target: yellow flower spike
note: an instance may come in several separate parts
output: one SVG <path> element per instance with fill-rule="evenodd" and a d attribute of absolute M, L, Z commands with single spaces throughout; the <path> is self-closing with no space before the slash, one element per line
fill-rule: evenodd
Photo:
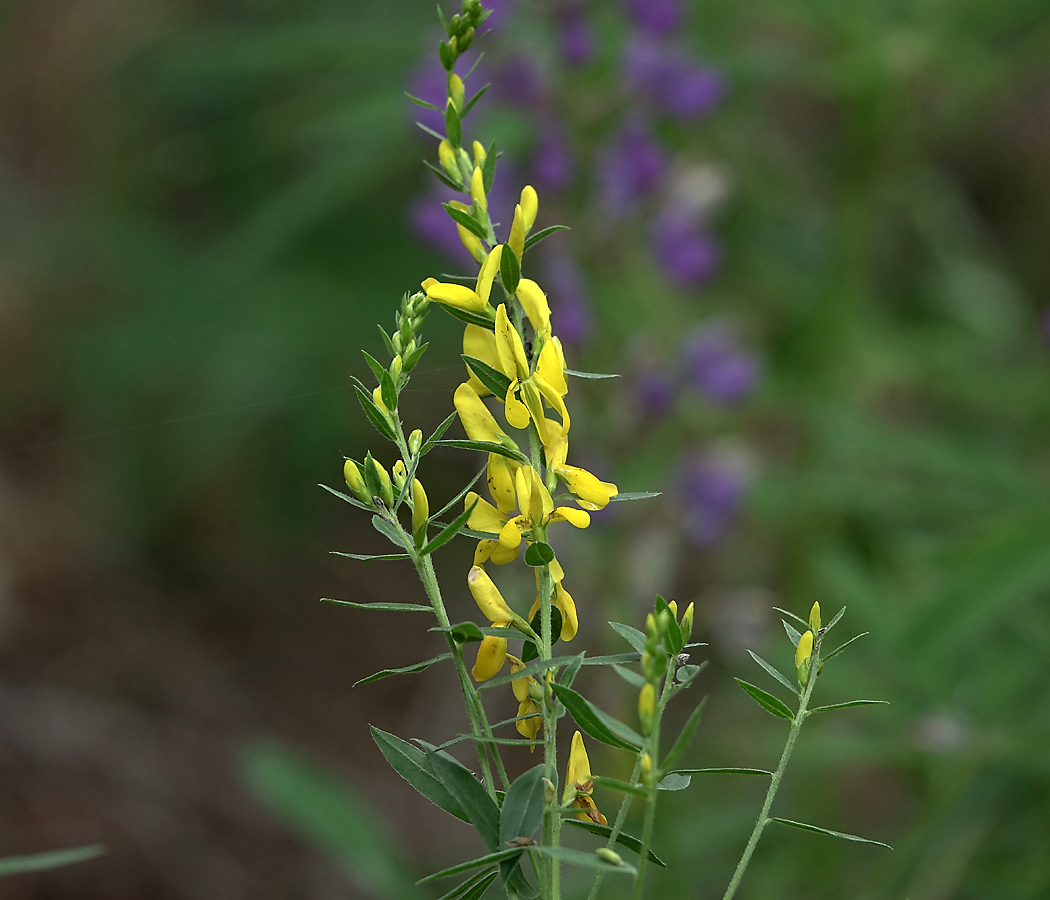
<path fill-rule="evenodd" d="M 446 140 L 442 140 L 439 144 L 438 149 L 439 162 L 449 177 L 458 182 L 461 178 L 454 151 L 450 143 Z"/>
<path fill-rule="evenodd" d="M 487 213 L 487 199 L 485 194 L 482 170 L 479 166 L 475 166 L 471 179 L 470 188 L 470 194 L 475 206 L 482 211 Z"/>
<path fill-rule="evenodd" d="M 463 354 L 477 359 L 498 370 L 500 366 L 494 333 L 490 330 L 477 325 L 468 324 L 464 330 L 463 343 Z M 468 382 L 478 395 L 482 397 L 492 394 L 477 378 L 468 365 Z"/>
<path fill-rule="evenodd" d="M 453 72 L 448 76 L 448 95 L 453 104 L 458 111 L 462 111 L 465 103 L 465 87 L 461 78 Z"/>
<path fill-rule="evenodd" d="M 484 146 L 479 141 L 475 140 L 472 144 L 473 158 L 476 167 L 483 167 L 487 156 Z"/>
<path fill-rule="evenodd" d="M 520 204 L 515 206 L 510 234 L 507 242 L 517 258 L 520 265 L 523 258 L 525 237 L 525 231 L 523 215 Z"/>
<path fill-rule="evenodd" d="M 474 566 L 469 570 L 467 578 L 468 587 L 482 613 L 493 623 L 507 622 L 513 619 L 514 613 L 507 604 L 498 589 L 481 566 Z"/>
<path fill-rule="evenodd" d="M 520 205 L 522 209 L 525 232 L 530 231 L 536 219 L 538 211 L 538 197 L 536 191 L 530 184 L 523 188 L 520 198 Z"/>
<path fill-rule="evenodd" d="M 482 682 L 494 677 L 501 669 L 507 657 L 507 638 L 486 635 L 479 646 L 471 674 L 475 681 Z M 493 627 L 502 628 L 509 628 L 510 622 L 495 622 Z"/>
<path fill-rule="evenodd" d="M 487 466 L 487 483 L 497 509 L 504 515 L 508 515 L 514 511 L 517 501 L 515 486 L 516 473 L 521 468 L 519 463 L 498 454 L 490 453 Z"/>
<path fill-rule="evenodd" d="M 423 487 L 419 479 L 414 479 L 413 484 L 413 507 L 412 522 L 413 534 L 417 535 L 425 531 L 429 518 L 429 502 Z"/>
<path fill-rule="evenodd" d="M 489 299 L 493 282 L 500 269 L 503 245 L 497 244 L 487 255 L 478 275 L 476 286 L 476 292 L 487 304 Z"/>
<path fill-rule="evenodd" d="M 638 713 L 643 733 L 646 737 L 652 732 L 655 703 L 655 691 L 652 683 L 647 682 L 640 691 L 638 702 Z"/>
<path fill-rule="evenodd" d="M 811 629 L 815 632 L 819 631 L 821 627 L 821 614 L 819 602 L 814 602 L 810 612 L 808 621 Z"/>
<path fill-rule="evenodd" d="M 569 801 L 578 809 L 577 818 L 584 821 L 588 820 L 604 826 L 608 824 L 606 818 L 597 808 L 591 796 L 593 789 L 593 779 L 586 750 L 581 733 L 576 730 L 572 740 L 566 774 L 566 784 L 562 801 L 563 805 L 567 805 Z"/>
<path fill-rule="evenodd" d="M 392 475 L 394 484 L 400 492 L 407 478 L 407 474 L 403 460 L 398 459 L 392 467 Z"/>
<path fill-rule="evenodd" d="M 457 389 L 454 395 L 454 403 L 468 438 L 475 441 L 501 443 L 501 437 L 507 437 L 490 412 L 469 383 L 463 383 Z"/>
<path fill-rule="evenodd" d="M 421 285 L 429 301 L 438 303 L 471 312 L 484 313 L 489 308 L 487 301 L 465 285 L 440 282 L 433 278 L 427 278 Z"/>
<path fill-rule="evenodd" d="M 800 639 L 797 645 L 795 658 L 797 675 L 801 686 L 805 686 L 809 678 L 810 668 L 814 636 L 812 631 L 808 630 Z"/>
<path fill-rule="evenodd" d="M 550 309 L 546 295 L 535 281 L 523 277 L 519 282 L 516 295 L 537 335 L 550 332 Z M 513 231 L 510 239 L 513 240 Z"/>
<path fill-rule="evenodd" d="M 619 493 L 616 484 L 601 481 L 591 473 L 584 469 L 577 467 L 563 464 L 552 468 L 558 478 L 566 484 L 570 492 L 576 497 L 579 504 L 586 509 L 597 510 L 604 508 Z"/>

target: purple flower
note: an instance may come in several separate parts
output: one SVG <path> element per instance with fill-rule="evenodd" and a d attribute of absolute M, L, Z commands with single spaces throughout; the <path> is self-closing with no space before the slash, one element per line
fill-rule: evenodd
<path fill-rule="evenodd" d="M 628 15 L 639 27 L 653 34 L 664 34 L 678 27 L 684 19 L 684 10 L 681 0 L 625 0 L 625 7 Z"/>
<path fill-rule="evenodd" d="M 491 82 L 491 90 L 494 98 L 511 105 L 527 107 L 540 105 L 545 101 L 547 89 L 542 73 L 535 61 L 528 56 L 518 55 L 504 61 L 494 68 L 490 76 L 485 76 L 485 71 L 480 66 L 477 75 L 480 84 L 484 84 L 486 80 Z"/>
<path fill-rule="evenodd" d="M 720 251 L 716 242 L 702 227 L 694 213 L 675 207 L 670 207 L 661 214 L 656 223 L 653 236 L 655 254 L 669 280 L 682 287 L 692 287 L 704 282 L 714 274 L 720 261 Z"/>
<path fill-rule="evenodd" d="M 601 154 L 598 164 L 598 174 L 602 195 L 609 209 L 619 212 L 625 211 L 631 207 L 644 195 L 652 191 L 659 183 L 664 173 L 666 164 L 663 152 L 643 126 L 636 121 L 627 125 L 617 137 Z"/>
<path fill-rule="evenodd" d="M 761 373 L 761 367 L 758 359 L 754 354 L 740 348 L 728 327 L 724 325 L 714 325 L 690 338 L 685 345 L 683 357 L 688 379 L 713 402 L 722 405 L 732 405 L 744 399 L 754 388 Z"/>
<path fill-rule="evenodd" d="M 636 401 L 644 416 L 655 418 L 664 415 L 671 407 L 674 401 L 675 391 L 675 386 L 671 378 L 663 371 L 653 368 L 647 368 L 640 372 L 634 379 L 634 393 Z"/>
<path fill-rule="evenodd" d="M 548 122 L 541 133 L 533 160 L 533 167 L 535 180 L 541 188 L 557 191 L 567 188 L 573 173 L 573 158 L 560 128 L 555 122 Z"/>
<path fill-rule="evenodd" d="M 677 46 L 641 33 L 631 41 L 626 50 L 625 69 L 629 82 L 641 93 L 659 105 L 664 111 L 681 120 L 693 120 L 705 116 L 720 102 L 725 91 L 724 78 L 716 70 L 698 65 L 689 59 Z"/>
<path fill-rule="evenodd" d="M 433 189 L 411 203 L 408 213 L 409 224 L 412 230 L 422 241 L 451 259 L 460 262 L 466 262 L 472 258 L 461 242 L 455 224 L 442 206 L 442 203 L 462 196 L 438 184 Z"/>
<path fill-rule="evenodd" d="M 584 343 L 591 332 L 591 325 L 587 289 L 583 274 L 571 257 L 561 252 L 547 250 L 541 259 L 544 275 L 543 285 L 547 290 L 556 333 L 565 344 L 571 345 Z"/>
<path fill-rule="evenodd" d="M 732 525 L 745 494 L 748 482 L 748 467 L 743 459 L 701 451 L 684 464 L 681 479 L 681 496 L 684 503 L 685 532 L 694 544 L 706 547 L 714 546 L 724 538 Z"/>
<path fill-rule="evenodd" d="M 567 64 L 572 67 L 582 66 L 589 61 L 593 53 L 593 36 L 592 31 L 581 9 L 577 7 L 570 7 L 562 14 L 559 30 L 559 44 L 562 55 Z"/>
<path fill-rule="evenodd" d="M 412 120 L 420 122 L 440 134 L 445 134 L 445 121 L 443 112 L 439 111 L 444 109 L 447 95 L 447 77 L 440 65 L 426 64 L 415 71 L 410 78 L 408 93 L 417 98 L 437 106 L 440 110 L 433 110 L 409 102 L 408 107 Z"/>
<path fill-rule="evenodd" d="M 482 35 L 485 31 L 490 30 L 495 34 L 499 32 L 505 24 L 507 19 L 512 11 L 514 4 L 513 0 L 485 0 L 484 5 L 485 9 L 492 11 L 481 27 L 480 32 Z"/>

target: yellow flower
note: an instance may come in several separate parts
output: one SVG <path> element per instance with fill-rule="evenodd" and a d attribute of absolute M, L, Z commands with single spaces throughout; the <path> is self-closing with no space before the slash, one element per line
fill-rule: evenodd
<path fill-rule="evenodd" d="M 809 678 L 812 652 L 814 640 L 813 631 L 807 630 L 800 639 L 797 645 L 795 658 L 797 675 L 800 685 L 805 686 Z"/>
<path fill-rule="evenodd" d="M 458 182 L 461 178 L 458 168 L 455 155 L 450 143 L 446 140 L 442 140 L 439 144 L 438 149 L 439 161 L 442 167 L 449 176 Z"/>
<path fill-rule="evenodd" d="M 470 187 L 470 193 L 475 205 L 483 212 L 487 212 L 487 199 L 485 193 L 482 169 L 476 165 L 472 175 Z"/>
<path fill-rule="evenodd" d="M 550 309 L 546 295 L 535 281 L 524 278 L 519 281 L 518 287 L 515 293 L 535 331 L 538 336 L 550 333 Z M 556 349 L 561 355 L 561 346 L 559 341 Z M 564 360 L 563 355 L 560 361 L 562 370 L 564 367 Z"/>
<path fill-rule="evenodd" d="M 514 614 L 495 585 L 481 566 L 473 566 L 469 571 L 467 576 L 468 586 L 474 599 L 482 613 L 493 623 L 503 624 L 513 620 Z"/>
<path fill-rule="evenodd" d="M 570 802 L 578 809 L 577 818 L 584 821 L 588 820 L 603 826 L 608 824 L 607 819 L 597 808 L 591 795 L 593 790 L 593 778 L 591 774 L 588 757 L 581 733 L 576 730 L 572 740 L 566 774 L 566 782 L 561 805 L 566 805 Z"/>
<path fill-rule="evenodd" d="M 565 462 L 568 449 L 568 438 L 555 438 L 551 444 L 545 446 L 549 468 L 574 496 L 581 507 L 592 511 L 604 508 L 619 493 L 616 484 L 602 481 L 585 469 L 569 465 Z"/>
<path fill-rule="evenodd" d="M 514 211 L 511 230 L 507 242 L 515 254 L 520 264 L 522 260 L 524 251 L 525 232 L 523 215 L 520 204 L 517 204 Z"/>
<path fill-rule="evenodd" d="M 476 167 L 483 167 L 487 156 L 484 146 L 479 141 L 475 140 L 472 143 L 473 159 Z"/>
<path fill-rule="evenodd" d="M 453 104 L 457 111 L 462 111 L 465 100 L 465 88 L 462 80 L 458 75 L 451 73 L 448 77 L 448 91 L 449 99 Z"/>
<path fill-rule="evenodd" d="M 519 733 L 530 740 L 535 740 L 543 725 L 541 703 L 542 689 L 533 676 L 529 675 L 512 681 L 512 689 L 515 697 L 519 702 L 517 717 L 516 728 Z M 506 658 L 510 659 L 512 673 L 516 673 L 525 667 L 524 663 L 519 659 L 508 654 Z M 534 753 L 534 745 L 529 751 Z"/>
<path fill-rule="evenodd" d="M 454 403 L 465 431 L 471 440 L 500 444 L 506 436 L 488 409 L 468 382 L 460 385 L 454 395 Z"/>
<path fill-rule="evenodd" d="M 523 189 L 520 196 L 520 205 L 522 209 L 525 231 L 528 232 L 532 227 L 535 221 L 538 211 L 538 197 L 536 191 L 531 185 L 527 185 Z"/>
<path fill-rule="evenodd" d="M 561 640 L 568 642 L 574 638 L 578 630 L 578 617 L 574 601 L 570 594 L 564 588 L 560 580 L 556 580 L 554 585 L 555 591 L 552 603 L 561 612 L 562 624 L 560 634 Z M 528 614 L 528 619 L 531 623 L 541 605 L 541 597 L 537 596 Z M 537 588 L 539 590 L 539 571 L 536 570 Z"/>
<path fill-rule="evenodd" d="M 497 674 L 502 667 L 507 656 L 507 638 L 488 635 L 484 637 L 478 648 L 475 664 L 472 669 L 472 677 L 479 682 L 487 680 Z M 496 622 L 493 627 L 500 628 L 509 628 L 509 622 Z"/>
<path fill-rule="evenodd" d="M 503 245 L 497 245 L 487 256 L 480 269 L 474 290 L 463 284 L 440 282 L 433 278 L 426 279 L 421 285 L 428 299 L 434 302 L 471 312 L 488 315 L 492 314 L 489 299 L 494 278 L 499 271 L 500 261 Z"/>

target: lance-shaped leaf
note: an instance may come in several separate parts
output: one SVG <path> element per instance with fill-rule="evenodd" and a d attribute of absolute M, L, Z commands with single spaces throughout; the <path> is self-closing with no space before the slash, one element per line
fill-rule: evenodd
<path fill-rule="evenodd" d="M 485 870 L 468 878 L 463 882 L 442 896 L 438 900 L 473 900 L 483 895 L 485 891 L 498 876 L 498 870 L 494 868 Z"/>
<path fill-rule="evenodd" d="M 611 746 L 626 750 L 637 751 L 643 743 L 642 737 L 628 727 L 589 702 L 582 695 L 563 685 L 555 683 L 551 685 L 552 691 L 564 705 L 582 731 L 594 738 Z"/>
<path fill-rule="evenodd" d="M 443 304 L 439 304 L 445 312 L 467 324 L 474 324 L 486 328 L 490 331 L 494 331 L 494 320 L 483 313 Z"/>
<path fill-rule="evenodd" d="M 649 499 L 655 498 L 661 496 L 661 492 L 622 492 L 611 498 L 611 502 L 619 502 Z"/>
<path fill-rule="evenodd" d="M 607 838 L 612 834 L 612 826 L 599 824 L 589 820 L 583 820 L 572 818 L 565 818 L 562 823 L 575 826 L 594 834 Z M 641 852 L 642 842 L 639 838 L 620 832 L 615 839 L 617 843 L 637 853 Z M 648 853 L 648 860 L 665 869 L 667 865 L 650 849 Z"/>
<path fill-rule="evenodd" d="M 395 410 L 397 406 L 398 396 L 392 377 L 389 372 L 384 370 L 380 380 L 380 385 L 381 395 L 384 405 L 391 410 Z"/>
<path fill-rule="evenodd" d="M 616 622 L 610 621 L 608 624 L 622 637 L 626 640 L 640 653 L 644 652 L 646 641 L 646 635 L 639 630 L 631 626 Z"/>
<path fill-rule="evenodd" d="M 436 428 L 434 432 L 422 445 L 419 455 L 424 456 L 444 434 L 458 416 L 458 412 L 453 412 Z"/>
<path fill-rule="evenodd" d="M 442 751 L 427 749 L 427 758 L 435 775 L 463 810 L 490 851 L 495 852 L 500 848 L 500 810 L 473 773 L 450 755 Z"/>
<path fill-rule="evenodd" d="M 704 698 L 690 716 L 661 766 L 661 770 L 668 770 L 683 756 L 692 740 L 698 727 L 707 698 Z"/>
<path fill-rule="evenodd" d="M 826 634 L 840 621 L 846 611 L 846 607 L 843 607 L 828 623 L 823 629 L 823 633 Z"/>
<path fill-rule="evenodd" d="M 817 707 L 810 710 L 811 713 L 841 709 L 860 706 L 873 705 L 888 705 L 889 701 L 879 700 L 870 700 L 861 699 L 835 704 Z"/>
<path fill-rule="evenodd" d="M 477 690 L 481 690 L 499 686 L 530 676 L 536 677 L 550 669 L 556 670 L 560 667 L 582 659 L 582 654 L 575 656 L 561 656 L 529 663 L 526 667 L 515 672 L 490 679 L 477 686 Z"/>
<path fill-rule="evenodd" d="M 465 118 L 485 93 L 490 85 L 486 84 L 466 103 L 460 117 Z"/>
<path fill-rule="evenodd" d="M 412 665 L 396 668 L 382 670 L 360 680 L 353 685 L 354 687 L 382 679 L 393 675 L 404 674 L 415 674 L 423 671 L 435 663 L 451 658 L 451 653 L 444 653 L 432 658 Z"/>
<path fill-rule="evenodd" d="M 369 504 L 366 504 L 349 495 L 343 493 L 328 486 L 320 483 L 318 486 L 352 505 L 370 512 L 374 512 L 375 507 Z"/>
<path fill-rule="evenodd" d="M 497 158 L 502 154 L 497 153 L 496 143 L 494 140 L 487 149 L 485 160 L 482 166 L 482 172 L 483 184 L 486 194 L 491 191 L 494 180 Z"/>
<path fill-rule="evenodd" d="M 508 294 L 512 294 L 516 292 L 520 279 L 520 265 L 516 254 L 510 250 L 509 246 L 504 245 L 504 250 L 501 256 L 500 266 L 501 280 L 505 289 Z"/>
<path fill-rule="evenodd" d="M 782 620 L 782 623 L 788 636 L 792 643 L 792 647 L 797 647 L 798 643 L 801 638 L 801 633 L 798 631 L 786 621 Z"/>
<path fill-rule="evenodd" d="M 383 374 L 387 372 L 386 368 L 373 357 L 362 349 L 362 353 L 366 361 L 378 380 L 382 380 Z"/>
<path fill-rule="evenodd" d="M 462 358 L 481 383 L 500 400 L 504 399 L 511 384 L 510 379 L 502 372 L 490 366 L 484 362 L 474 357 L 461 353 Z"/>
<path fill-rule="evenodd" d="M 355 386 L 359 402 L 372 424 L 382 435 L 393 442 L 395 438 L 393 429 L 389 422 L 370 397 L 363 389 L 356 385 Z"/>
<path fill-rule="evenodd" d="M 507 447 L 500 443 L 484 441 L 462 440 L 452 439 L 454 440 L 442 440 L 434 442 L 434 446 L 439 446 L 476 451 L 501 455 L 523 463 L 529 463 L 528 458 L 518 449 Z"/>
<path fill-rule="evenodd" d="M 408 372 L 412 371 L 428 348 L 429 341 L 418 346 L 408 354 L 403 357 L 403 371 Z"/>
<path fill-rule="evenodd" d="M 505 795 L 499 817 L 499 844 L 503 846 L 519 837 L 530 839 L 542 821 L 544 802 L 544 765 L 541 763 L 522 774 L 511 784 Z"/>
<path fill-rule="evenodd" d="M 422 162 L 443 184 L 452 189 L 458 191 L 462 190 L 462 184 L 458 183 L 450 178 L 441 168 L 424 159 Z"/>
<path fill-rule="evenodd" d="M 784 703 L 774 696 L 751 684 L 739 678 L 734 678 L 740 687 L 766 710 L 775 716 L 789 720 L 793 720 L 793 713 Z"/>
<path fill-rule="evenodd" d="M 405 560 L 411 558 L 406 554 L 360 554 L 348 553 L 337 551 L 329 551 L 331 554 L 360 561 L 382 561 Z"/>
<path fill-rule="evenodd" d="M 395 771 L 425 797 L 438 806 L 458 818 L 469 823 L 470 819 L 459 803 L 432 770 L 427 754 L 419 748 L 374 726 L 370 726 L 371 732 L 381 752 Z"/>
<path fill-rule="evenodd" d="M 809 629 L 809 623 L 801 617 L 787 610 L 777 607 L 773 607 L 774 610 L 783 614 L 794 620 L 804 627 L 804 629 Z"/>
<path fill-rule="evenodd" d="M 374 515 L 372 519 L 372 523 L 375 529 L 386 537 L 393 543 L 401 547 L 406 547 L 405 539 L 389 521 L 378 515 Z"/>
<path fill-rule="evenodd" d="M 823 834 L 851 841 L 877 845 L 889 849 L 893 849 L 890 845 L 877 841 L 846 833 L 839 832 L 812 825 L 778 817 L 770 817 L 768 821 L 777 822 L 789 826 L 816 833 Z"/>
<path fill-rule="evenodd" d="M 770 675 L 793 693 L 798 694 L 797 689 L 787 678 L 774 667 L 752 651 L 748 650 L 748 652 L 755 661 Z"/>
<path fill-rule="evenodd" d="M 540 241 L 554 233 L 561 230 L 570 230 L 568 226 L 558 225 L 554 225 L 543 229 L 531 235 L 524 243 L 524 249 L 526 250 Z"/>
<path fill-rule="evenodd" d="M 0 877 L 22 873 L 48 870 L 93 859 L 105 853 L 106 849 L 102 844 L 82 847 L 0 859 Z"/>
<path fill-rule="evenodd" d="M 613 670 L 624 680 L 633 687 L 638 690 L 643 689 L 648 682 L 642 674 L 636 671 L 617 664 L 612 666 Z"/>
<path fill-rule="evenodd" d="M 767 770 L 749 768 L 733 767 L 710 767 L 706 768 L 678 769 L 675 773 L 686 775 L 713 774 L 763 775 L 771 777 L 773 773 Z"/>
<path fill-rule="evenodd" d="M 467 213 L 452 206 L 448 203 L 444 203 L 443 206 L 453 220 L 465 228 L 479 238 L 483 240 L 487 237 L 485 229 L 474 217 Z"/>
<path fill-rule="evenodd" d="M 432 612 L 433 608 L 427 605 L 404 603 L 392 603 L 380 602 L 364 603 L 327 598 L 322 598 L 322 602 L 327 602 L 362 609 L 376 611 Z"/>
<path fill-rule="evenodd" d="M 438 549 L 457 535 L 466 524 L 474 510 L 478 501 L 477 499 L 451 523 L 447 526 L 434 538 L 422 548 L 419 555 L 426 556 Z"/>
<path fill-rule="evenodd" d="M 868 632 L 864 632 L 848 640 L 836 649 L 821 659 L 822 664 L 833 658 L 842 652 L 855 641 L 868 634 Z"/>
<path fill-rule="evenodd" d="M 518 856 L 523 852 L 521 848 L 507 848 L 472 860 L 455 865 L 425 877 L 416 882 L 417 885 L 422 885 L 439 879 L 475 869 L 484 867 L 501 862 L 503 860 Z"/>
<path fill-rule="evenodd" d="M 459 113 L 454 103 L 447 103 L 445 110 L 445 118 L 446 132 L 449 141 L 453 147 L 459 147 L 462 140 L 462 127 Z"/>
<path fill-rule="evenodd" d="M 630 783 L 614 778 L 603 776 L 594 776 L 592 780 L 596 785 L 625 793 L 643 797 L 648 797 L 648 789 L 643 785 L 636 783 Z"/>
<path fill-rule="evenodd" d="M 565 368 L 564 372 L 575 377 L 595 380 L 615 378 L 621 377 L 617 374 L 595 373 Z"/>

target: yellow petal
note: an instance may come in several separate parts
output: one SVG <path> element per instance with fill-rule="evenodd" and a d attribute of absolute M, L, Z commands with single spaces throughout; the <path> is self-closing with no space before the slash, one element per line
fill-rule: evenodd
<path fill-rule="evenodd" d="M 556 558 L 550 562 L 548 567 L 552 578 L 556 583 L 560 584 L 564 578 L 564 571 L 561 566 L 559 561 Z"/>
<path fill-rule="evenodd" d="M 530 740 L 534 740 L 542 727 L 542 716 L 536 703 L 527 697 L 519 703 L 518 715 L 519 719 L 516 723 L 516 728 L 519 733 Z M 531 714 L 531 718 L 524 719 L 520 718 Z M 534 750 L 535 746 L 529 749 Z"/>
<path fill-rule="evenodd" d="M 495 319 L 495 342 L 501 370 L 509 379 L 522 378 L 527 378 L 529 374 L 528 364 L 520 336 L 510 321 L 504 303 L 497 307 Z"/>
<path fill-rule="evenodd" d="M 473 158 L 476 166 L 483 166 L 487 155 L 484 146 L 479 141 L 475 140 L 472 143 Z"/>
<path fill-rule="evenodd" d="M 480 239 L 472 232 L 467 229 L 457 222 L 456 225 L 457 232 L 461 242 L 475 260 L 480 263 L 485 258 L 485 248 Z"/>
<path fill-rule="evenodd" d="M 504 413 L 508 422 L 512 427 L 522 429 L 527 428 L 530 420 L 530 410 L 521 402 L 516 393 L 519 385 L 516 379 L 511 384 L 504 401 L 505 405 Z"/>
<path fill-rule="evenodd" d="M 471 180 L 470 189 L 471 196 L 476 206 L 481 210 L 487 212 L 487 202 L 484 187 L 482 168 L 475 166 Z"/>
<path fill-rule="evenodd" d="M 491 636 L 485 636 L 479 646 L 475 663 L 472 670 L 472 677 L 479 682 L 487 680 L 497 674 L 504 664 L 507 654 L 507 638 Z M 496 622 L 495 627 L 503 628 L 508 627 L 509 622 Z"/>
<path fill-rule="evenodd" d="M 575 604 L 570 594 L 562 586 L 560 582 L 555 582 L 555 603 L 562 614 L 562 626 L 560 634 L 562 640 L 568 642 L 574 638 L 578 630 L 578 618 Z"/>
<path fill-rule="evenodd" d="M 552 439 L 552 435 L 555 430 L 564 431 L 560 428 L 552 428 L 553 423 L 544 416 L 541 396 L 534 382 L 534 378 L 522 384 L 521 389 L 521 396 L 529 415 L 535 426 L 541 442 L 545 445 Z"/>
<path fill-rule="evenodd" d="M 498 540 L 483 540 L 479 541 L 474 554 L 474 565 L 480 566 L 490 561 L 497 565 L 504 565 L 514 561 L 517 557 L 519 552 L 518 548 L 511 549 L 502 546 Z"/>
<path fill-rule="evenodd" d="M 490 453 L 487 466 L 487 481 L 490 493 L 494 500 L 497 508 L 502 514 L 508 515 L 516 509 L 517 501 L 515 490 L 515 473 L 519 467 L 518 463 L 498 454 Z"/>
<path fill-rule="evenodd" d="M 555 473 L 559 479 L 565 482 L 571 493 L 578 498 L 581 506 L 590 509 L 603 509 L 611 499 L 619 493 L 615 484 L 603 482 L 587 470 L 572 465 L 561 465 L 554 468 Z"/>
<path fill-rule="evenodd" d="M 507 522 L 500 531 L 499 542 L 501 545 L 509 549 L 515 549 L 521 544 L 521 532 L 518 519 L 514 519 Z"/>
<path fill-rule="evenodd" d="M 508 244 L 516 256 L 520 265 L 523 256 L 525 236 L 525 229 L 522 211 L 519 203 L 515 208 L 512 224 L 508 240 Z"/>
<path fill-rule="evenodd" d="M 513 613 L 497 588 L 484 570 L 479 566 L 474 566 L 469 570 L 467 580 L 470 591 L 482 613 L 492 622 L 505 622 L 513 618 Z"/>
<path fill-rule="evenodd" d="M 574 785 L 588 782 L 592 780 L 589 760 L 580 730 L 576 731 L 573 736 L 566 773 L 566 785 Z"/>
<path fill-rule="evenodd" d="M 412 492 L 413 498 L 413 513 L 412 517 L 413 529 L 413 534 L 417 534 L 427 523 L 429 516 L 429 506 L 427 497 L 422 484 L 418 479 L 414 479 Z"/>
<path fill-rule="evenodd" d="M 547 298 L 536 282 L 530 279 L 521 279 L 517 288 L 516 295 L 537 334 L 550 332 L 550 310 Z"/>
<path fill-rule="evenodd" d="M 558 507 L 553 512 L 551 516 L 551 521 L 566 521 L 578 528 L 587 528 L 590 523 L 590 516 L 586 511 L 570 507 Z"/>
<path fill-rule="evenodd" d="M 499 534 L 506 522 L 506 516 L 474 492 L 468 492 L 464 499 L 466 509 L 476 500 L 478 500 L 468 521 L 468 527 L 476 531 Z"/>
<path fill-rule="evenodd" d="M 568 433 L 570 426 L 569 414 L 563 399 L 564 394 L 560 394 L 537 372 L 531 379 L 547 402 L 561 416 L 561 431 L 563 435 Z"/>
<path fill-rule="evenodd" d="M 532 488 L 530 502 L 530 514 L 534 521 L 545 521 L 552 515 L 554 510 L 553 501 L 540 475 L 533 469 Z"/>
<path fill-rule="evenodd" d="M 524 225 L 526 232 L 530 230 L 535 222 L 538 211 L 538 197 L 536 191 L 530 184 L 523 188 L 520 198 L 520 205 L 522 209 Z"/>
<path fill-rule="evenodd" d="M 464 310 L 478 312 L 484 311 L 487 305 L 487 301 L 465 285 L 439 282 L 433 279 L 428 279 L 422 284 L 428 298 L 432 301 Z"/>
<path fill-rule="evenodd" d="M 479 271 L 477 282 L 476 293 L 487 303 L 489 298 L 493 281 L 500 268 L 502 245 L 496 245 L 488 254 Z"/>
<path fill-rule="evenodd" d="M 563 398 L 567 393 L 568 387 L 565 377 L 563 360 L 556 345 L 553 340 L 548 340 L 543 345 L 538 358 L 536 372 Z"/>
<path fill-rule="evenodd" d="M 530 517 L 532 489 L 531 491 L 533 470 L 531 466 L 520 466 L 515 475 L 515 490 L 518 508 L 523 516 Z"/>
<path fill-rule="evenodd" d="M 467 436 L 472 440 L 500 443 L 499 437 L 504 433 L 475 390 L 467 383 L 463 383 L 457 389 L 454 395 L 454 403 Z"/>
<path fill-rule="evenodd" d="M 500 362 L 496 347 L 495 335 L 490 329 L 469 323 L 464 330 L 463 341 L 463 354 L 477 359 L 498 370 L 500 369 Z M 481 396 L 483 392 L 475 388 Z"/>
<path fill-rule="evenodd" d="M 811 657 L 813 645 L 813 632 L 809 630 L 802 636 L 797 645 L 796 650 L 796 667 L 801 666 L 806 659 Z"/>

